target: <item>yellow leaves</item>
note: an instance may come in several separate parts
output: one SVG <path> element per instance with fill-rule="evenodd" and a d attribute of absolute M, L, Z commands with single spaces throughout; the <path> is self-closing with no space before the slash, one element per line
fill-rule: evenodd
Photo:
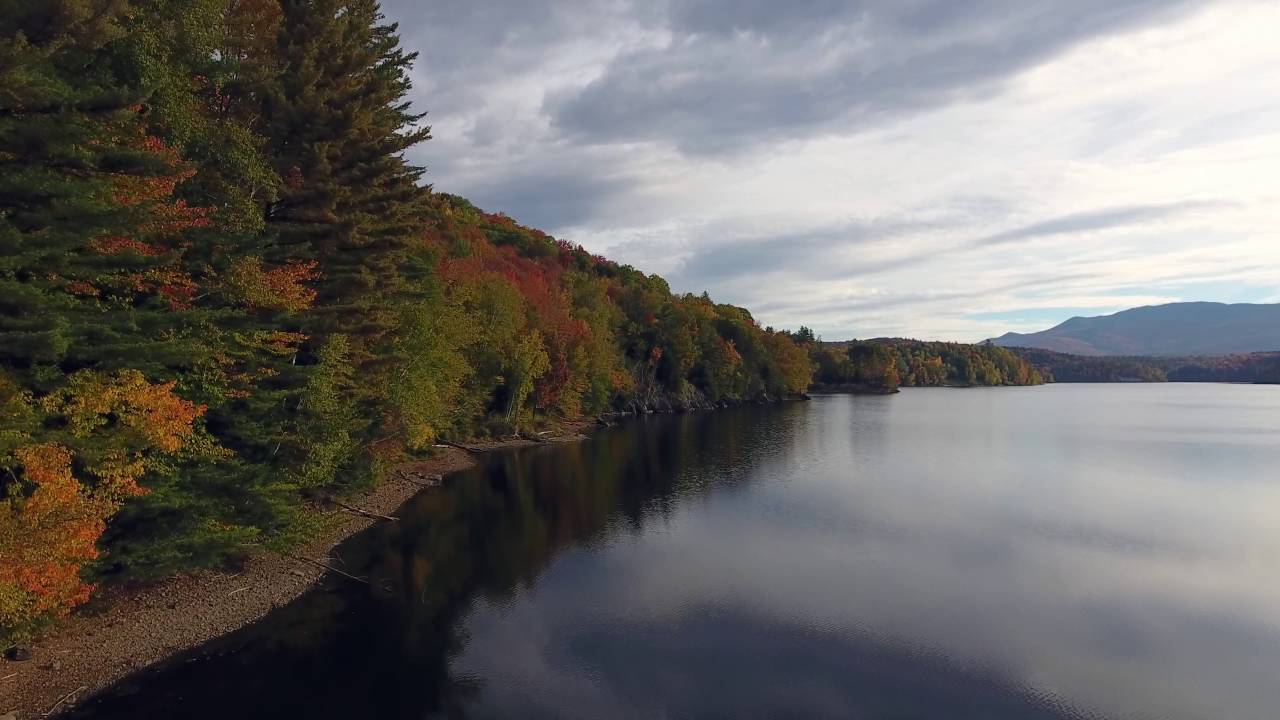
<path fill-rule="evenodd" d="M 111 425 L 119 425 L 140 437 L 144 443 L 164 452 L 176 452 L 194 432 L 192 423 L 205 412 L 206 406 L 193 404 L 172 393 L 175 382 L 152 384 L 137 370 L 122 370 L 110 374 L 82 371 L 73 375 L 65 388 L 44 398 L 42 403 L 46 411 L 64 415 L 73 435 L 84 437 L 101 428 Z"/>
<path fill-rule="evenodd" d="M 140 453 L 128 453 L 118 450 L 108 452 L 103 460 L 94 466 L 94 472 L 101 479 L 105 491 L 113 497 L 122 497 L 146 494 L 146 490 L 137 484 L 138 479 L 144 475 L 147 469 L 145 461 Z"/>

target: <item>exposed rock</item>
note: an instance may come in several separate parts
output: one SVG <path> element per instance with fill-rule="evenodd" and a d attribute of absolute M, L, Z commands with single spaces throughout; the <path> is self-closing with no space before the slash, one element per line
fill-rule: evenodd
<path fill-rule="evenodd" d="M 30 660 L 32 656 L 32 652 L 27 648 L 18 646 L 14 646 L 5 650 L 3 655 L 6 660 L 18 662 Z"/>

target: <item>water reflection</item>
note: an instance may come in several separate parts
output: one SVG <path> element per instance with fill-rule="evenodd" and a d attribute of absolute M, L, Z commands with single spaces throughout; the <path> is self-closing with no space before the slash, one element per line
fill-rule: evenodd
<path fill-rule="evenodd" d="M 476 717 L 1269 718 L 1280 704 L 1280 586 L 1272 579 L 1280 550 L 1280 489 L 1273 469 L 1280 460 L 1280 389 L 1226 386 L 1064 386 L 966 391 L 921 390 L 890 397 L 826 397 L 810 403 L 640 420 L 583 443 L 498 455 L 406 505 L 400 522 L 360 536 L 341 550 L 346 566 L 374 578 L 373 588 L 335 584 L 160 670 L 137 676 L 77 713 L 84 717 Z"/>

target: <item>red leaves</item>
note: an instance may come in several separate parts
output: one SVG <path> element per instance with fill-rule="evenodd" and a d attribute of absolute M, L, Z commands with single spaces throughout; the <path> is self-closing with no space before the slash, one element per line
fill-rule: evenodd
<path fill-rule="evenodd" d="M 130 252 L 143 256 L 151 257 L 161 255 L 165 251 L 154 245 L 131 238 L 119 236 L 111 236 L 90 240 L 90 247 L 97 252 L 104 255 L 115 255 Z"/>
<path fill-rule="evenodd" d="M 141 273 L 134 273 L 126 276 L 127 286 L 134 291 L 158 295 L 166 301 L 172 310 L 185 310 L 190 308 L 198 290 L 198 285 L 190 276 L 180 270 L 169 268 L 157 268 Z"/>
<path fill-rule="evenodd" d="M 140 271 L 107 275 L 91 283 L 82 280 L 66 283 L 67 292 L 84 296 L 100 296 L 103 288 L 122 294 L 141 293 L 158 296 L 174 311 L 189 310 L 198 294 L 198 284 L 182 264 L 181 254 L 187 246 L 174 240 L 186 232 L 211 225 L 212 208 L 188 206 L 184 200 L 172 198 L 179 183 L 193 176 L 195 171 L 184 166 L 179 154 L 156 136 L 140 135 L 121 143 L 157 157 L 169 171 L 158 175 L 126 172 L 112 174 L 110 182 L 112 202 L 130 210 L 129 219 L 132 225 L 116 233 L 91 239 L 88 244 L 90 250 L 105 256 L 134 255 L 145 258 L 158 258 L 168 255 L 175 256 L 169 264 Z"/>
<path fill-rule="evenodd" d="M 304 178 L 300 167 L 295 165 L 289 168 L 283 178 L 284 183 L 289 189 L 296 190 L 301 189 L 304 183 Z"/>
<path fill-rule="evenodd" d="M 64 289 L 71 294 L 88 297 L 96 297 L 101 295 L 101 291 L 92 284 L 85 281 L 69 281 L 64 285 Z"/>
<path fill-rule="evenodd" d="M 264 271 L 260 258 L 249 257 L 235 260 L 226 277 L 227 287 L 240 301 L 251 307 L 296 312 L 309 308 L 316 298 L 316 291 L 303 283 L 321 278 L 316 261 L 289 261 L 285 265 Z"/>
<path fill-rule="evenodd" d="M 184 167 L 177 151 L 169 147 L 159 137 L 145 136 L 133 144 L 158 158 L 171 169 L 169 173 L 161 175 L 144 175 L 128 173 L 118 173 L 112 178 L 113 200 L 122 206 L 145 208 L 148 216 L 137 228 L 139 235 L 166 238 L 192 229 L 211 226 L 211 208 L 189 207 L 184 200 L 171 199 L 178 185 L 196 174 L 194 169 Z"/>

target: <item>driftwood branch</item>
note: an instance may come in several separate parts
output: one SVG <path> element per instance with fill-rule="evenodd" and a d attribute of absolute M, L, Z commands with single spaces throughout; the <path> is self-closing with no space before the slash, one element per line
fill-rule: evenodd
<path fill-rule="evenodd" d="M 328 501 L 350 512 L 367 517 L 390 521 L 398 521 L 397 517 L 380 514 L 345 504 L 333 498 L 329 498 Z"/>
<path fill-rule="evenodd" d="M 48 711 L 44 713 L 44 717 L 48 717 L 54 714 L 54 713 L 63 703 L 76 694 L 87 689 L 87 686 L 81 686 L 69 692 L 54 704 Z"/>
<path fill-rule="evenodd" d="M 428 476 L 429 482 L 422 482 L 409 477 L 405 474 L 401 474 L 396 477 L 401 480 L 424 488 L 437 487 L 441 484 L 442 479 L 440 475 L 434 475 Z"/>
<path fill-rule="evenodd" d="M 348 579 L 368 585 L 370 584 L 367 579 L 351 575 L 328 564 L 321 561 L 285 553 L 288 557 L 318 566 L 326 570 L 342 576 Z"/>

